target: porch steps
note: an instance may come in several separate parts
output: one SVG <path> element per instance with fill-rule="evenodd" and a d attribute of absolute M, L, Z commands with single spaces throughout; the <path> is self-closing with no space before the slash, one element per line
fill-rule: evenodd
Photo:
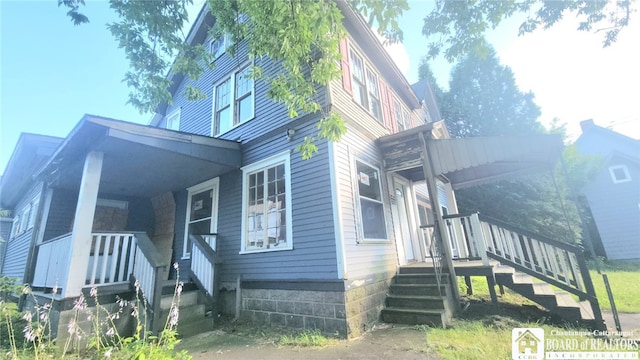
<path fill-rule="evenodd" d="M 439 289 L 433 269 L 425 268 L 401 267 L 389 289 L 384 308 L 380 316 L 384 322 L 417 325 L 427 325 L 435 327 L 445 327 L 450 323 L 451 313 L 446 297 L 446 287 L 445 283 L 448 279 L 448 274 L 441 274 L 441 284 Z"/>
<path fill-rule="evenodd" d="M 591 328 L 595 328 L 595 318 L 589 301 L 576 301 L 573 296 L 567 292 L 555 289 L 549 284 L 533 278 L 529 275 L 518 272 L 509 266 L 501 265 L 494 268 L 496 284 L 504 286 L 514 291 L 545 308 L 552 314 L 571 324 L 587 326 Z"/>
<path fill-rule="evenodd" d="M 180 296 L 178 309 L 179 313 L 177 329 L 178 335 L 183 338 L 195 335 L 199 333 L 213 330 L 213 318 L 206 315 L 206 307 L 202 300 L 203 296 L 197 287 L 184 285 L 183 291 Z M 171 305 L 174 300 L 173 288 L 174 284 L 170 284 L 163 288 L 163 294 L 161 300 L 161 326 L 164 326 L 170 314 Z"/>

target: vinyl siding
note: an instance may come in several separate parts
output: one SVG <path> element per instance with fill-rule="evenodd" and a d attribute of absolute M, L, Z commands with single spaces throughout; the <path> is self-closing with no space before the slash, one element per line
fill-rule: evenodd
<path fill-rule="evenodd" d="M 226 54 L 221 55 L 215 62 L 215 68 L 211 70 L 206 70 L 197 81 L 185 78 L 178 87 L 173 99 L 173 105 L 167 108 L 166 114 L 170 114 L 179 108 L 181 112 L 180 125 L 180 131 L 204 135 L 212 135 L 212 123 L 214 86 L 247 63 L 248 59 L 245 41 L 240 41 L 236 54 L 233 58 Z M 285 125 L 291 121 L 286 108 L 283 104 L 274 102 L 266 96 L 269 89 L 269 84 L 262 81 L 255 81 L 254 88 L 254 118 L 247 121 L 218 136 L 223 139 L 238 140 L 243 143 L 253 140 L 275 128 Z M 256 58 L 254 64 L 262 67 L 264 76 L 272 76 L 281 71 L 281 67 L 276 61 L 266 58 Z M 191 101 L 185 98 L 184 94 L 185 88 L 189 85 L 197 87 L 207 94 L 207 99 L 196 101 Z M 324 104 L 325 89 L 319 89 L 318 100 Z M 165 127 L 164 118 L 158 126 Z M 204 44 L 208 44 L 208 39 Z"/>
<path fill-rule="evenodd" d="M 37 226 L 37 221 L 34 226 L 22 232 L 17 236 L 8 240 L 5 252 L 5 257 L 2 270 L 2 274 L 9 277 L 19 279 L 18 283 L 26 282 L 25 275 L 30 251 L 34 242 L 34 230 Z M 14 216 L 22 216 L 23 209 L 31 203 L 37 197 L 41 195 L 43 183 L 36 183 L 18 203 L 14 210 Z M 38 209 L 31 209 L 31 211 L 38 211 Z"/>
<path fill-rule="evenodd" d="M 336 179 L 339 185 L 339 205 L 341 209 L 343 232 L 343 242 L 347 273 L 347 277 L 350 281 L 369 278 L 381 274 L 385 274 L 395 272 L 398 263 L 392 222 L 391 207 L 389 201 L 389 189 L 386 175 L 381 168 L 381 158 L 373 139 L 365 136 L 351 128 L 341 142 L 335 144 L 334 154 L 337 168 Z M 357 195 L 355 191 L 355 170 L 354 159 L 358 159 L 379 167 L 382 183 L 382 193 L 385 211 L 388 242 L 374 243 L 362 243 L 358 230 L 360 225 L 358 212 L 356 204 L 357 200 Z"/>
<path fill-rule="evenodd" d="M 315 136 L 317 118 L 313 117 L 304 124 L 296 126 L 296 134 L 291 142 L 287 141 L 284 131 L 274 133 L 269 137 L 246 144 L 243 149 L 243 164 L 247 165 L 290 150 L 291 180 L 292 239 L 293 250 L 240 254 L 241 245 L 242 197 L 242 170 L 232 171 L 220 177 L 217 247 L 223 261 L 221 279 L 222 283 L 233 283 L 240 274 L 246 280 L 296 280 L 300 279 L 333 280 L 338 278 L 332 208 L 327 143 L 323 141 L 317 141 L 319 151 L 309 160 L 302 160 L 299 153 L 292 150 L 307 136 Z M 186 191 L 176 198 L 177 211 L 176 222 L 176 233 L 184 234 L 186 207 Z M 174 248 L 174 257 L 182 248 L 183 236 L 178 235 Z M 188 261 L 181 261 L 181 269 L 188 265 Z"/>
<path fill-rule="evenodd" d="M 625 159 L 614 157 L 605 164 L 601 172 L 596 178 L 585 190 L 586 195 L 608 259 L 640 259 L 640 168 L 637 164 Z M 609 166 L 626 165 L 632 181 L 614 184 L 609 173 Z"/>

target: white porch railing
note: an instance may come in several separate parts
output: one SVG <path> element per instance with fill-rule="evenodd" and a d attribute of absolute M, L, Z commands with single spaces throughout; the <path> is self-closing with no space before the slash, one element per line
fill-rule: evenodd
<path fill-rule="evenodd" d="M 198 282 L 202 288 L 206 291 L 208 297 L 213 298 L 216 292 L 216 266 L 219 262 L 217 254 L 215 250 L 216 244 L 216 234 L 203 236 L 195 235 L 190 236 L 192 246 L 191 251 L 191 270 L 194 280 Z"/>
<path fill-rule="evenodd" d="M 67 276 L 69 269 L 69 252 L 71 245 L 71 233 L 57 237 L 51 240 L 38 246 L 37 258 L 32 285 L 33 287 L 50 288 L 58 288 L 62 289 L 66 287 Z"/>
<path fill-rule="evenodd" d="M 93 286 L 115 284 L 128 282 L 134 266 L 134 256 L 136 248 L 136 239 L 133 233 L 94 233 L 92 236 L 92 243 L 85 284 Z"/>

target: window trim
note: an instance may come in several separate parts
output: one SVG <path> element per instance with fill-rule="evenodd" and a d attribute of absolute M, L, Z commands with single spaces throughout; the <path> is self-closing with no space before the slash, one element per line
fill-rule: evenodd
<path fill-rule="evenodd" d="M 171 130 L 180 131 L 181 112 L 181 108 L 179 107 L 168 114 L 165 118 L 165 128 Z M 177 128 L 169 127 L 169 120 L 175 118 L 177 118 Z"/>
<path fill-rule="evenodd" d="M 255 82 L 252 78 L 252 87 L 249 95 L 242 96 L 242 99 L 251 96 L 252 110 L 249 117 L 245 121 L 240 121 L 238 117 L 239 115 L 237 103 L 238 101 L 236 89 L 236 78 L 238 74 L 253 65 L 252 61 L 248 61 L 236 68 L 231 72 L 227 74 L 214 84 L 213 85 L 211 131 L 211 136 L 218 137 L 255 118 L 255 101 L 256 97 Z M 229 107 L 233 123 L 231 127 L 223 132 L 218 131 L 220 127 L 217 121 L 217 115 L 218 111 L 216 106 L 217 96 L 217 88 L 227 81 L 229 81 L 230 95 Z"/>
<path fill-rule="evenodd" d="M 348 51 L 351 82 L 351 95 L 352 99 L 377 121 L 382 125 L 386 126 L 385 101 L 386 92 L 381 87 L 386 86 L 381 83 L 379 72 L 375 70 L 371 63 L 350 43 L 348 46 Z M 372 74 L 375 79 L 375 86 L 377 89 L 378 94 L 377 101 L 379 105 L 379 116 L 375 115 L 371 108 L 372 104 L 371 100 L 372 96 L 372 86 L 370 86 L 368 74 Z M 362 73 L 363 79 L 361 80 L 357 78 L 353 69 L 355 65 L 354 56 L 358 58 L 362 66 Z M 362 86 L 364 90 L 364 95 L 365 97 L 362 105 L 356 98 L 354 88 L 357 86 Z"/>
<path fill-rule="evenodd" d="M 385 196 L 383 184 L 383 175 L 380 167 L 360 158 L 353 158 L 353 169 L 355 170 L 354 179 L 354 188 L 355 200 L 357 211 L 356 217 L 358 225 L 358 243 L 365 244 L 387 244 L 391 243 L 389 233 L 389 229 L 387 228 L 388 220 L 387 205 L 385 201 Z M 377 171 L 379 178 L 379 188 L 381 200 L 379 202 L 383 208 L 384 227 L 386 238 L 366 238 L 364 234 L 364 224 L 362 214 L 361 197 L 359 187 L 359 183 L 358 162 Z M 369 198 L 365 198 L 370 201 L 377 201 Z"/>
<path fill-rule="evenodd" d="M 290 151 L 286 151 L 242 167 L 242 209 L 240 245 L 240 250 L 239 255 L 272 252 L 293 250 L 293 228 L 292 215 L 291 174 Z M 285 235 L 286 239 L 286 246 L 276 248 L 272 248 L 257 250 L 246 250 L 247 230 L 247 220 L 246 222 L 248 207 L 248 176 L 253 173 L 272 167 L 279 165 L 284 163 L 285 171 L 285 199 L 286 203 L 285 214 L 285 219 L 287 227 L 287 231 Z"/>
<path fill-rule="evenodd" d="M 609 166 L 609 172 L 612 180 L 614 184 L 616 184 L 633 181 L 632 180 L 629 171 L 626 165 L 623 164 L 619 165 Z M 616 175 L 616 170 L 622 170 L 623 174 L 624 174 L 624 178 L 619 179 Z"/>
<path fill-rule="evenodd" d="M 209 52 L 212 56 L 212 62 L 220 57 L 225 54 L 228 48 L 233 45 L 229 33 L 225 33 L 217 37 L 213 38 L 209 41 Z M 216 55 L 213 50 L 214 43 L 221 41 L 221 45 L 219 49 L 220 53 Z"/>
<path fill-rule="evenodd" d="M 210 189 L 212 190 L 212 209 L 210 229 L 212 233 L 217 233 L 218 229 L 218 217 L 219 187 L 220 182 L 219 177 L 217 177 L 187 188 L 187 204 L 185 222 L 185 227 L 182 254 L 182 259 L 190 259 L 190 249 L 187 249 L 191 211 L 192 195 Z"/>
<path fill-rule="evenodd" d="M 393 110 L 397 128 L 399 132 L 410 129 L 412 128 L 411 123 L 410 112 L 403 103 L 397 96 L 393 96 Z M 396 110 L 399 106 L 399 112 Z M 402 129 L 400 128 L 402 124 Z"/>

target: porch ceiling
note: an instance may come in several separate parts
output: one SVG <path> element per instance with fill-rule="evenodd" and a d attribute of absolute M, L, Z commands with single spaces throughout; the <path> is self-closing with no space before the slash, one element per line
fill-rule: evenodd
<path fill-rule="evenodd" d="M 427 142 L 427 149 L 433 162 L 434 174 L 446 177 L 455 189 L 477 185 L 498 180 L 525 173 L 538 172 L 551 168 L 559 159 L 563 148 L 562 137 L 555 135 L 537 135 L 482 137 L 443 139 L 433 139 L 430 130 L 426 129 L 423 132 Z M 424 181 L 422 159 L 423 147 L 419 132 L 408 132 L 403 137 L 401 133 L 378 140 L 384 154 L 385 168 L 389 171 L 395 171 L 414 181 Z"/>
<path fill-rule="evenodd" d="M 105 194 L 151 197 L 167 191 L 176 191 L 199 183 L 240 167 L 241 163 L 240 143 L 124 122 L 92 116 L 85 116 L 68 137 L 42 172 L 55 187 L 78 189 L 81 181 L 85 155 L 90 151 L 104 152 L 104 156 L 99 191 Z"/>

